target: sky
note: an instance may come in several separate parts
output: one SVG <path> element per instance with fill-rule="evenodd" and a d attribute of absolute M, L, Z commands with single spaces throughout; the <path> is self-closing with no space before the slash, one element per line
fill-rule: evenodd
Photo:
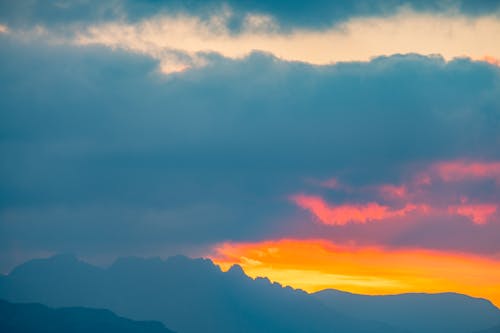
<path fill-rule="evenodd" d="M 279 1 L 73 0 L 0 0 L 0 211 L 0 272 L 6 273 L 25 260 L 68 252 L 92 262 L 106 264 L 121 256 L 168 256 L 178 254 L 210 258 L 224 269 L 238 263 L 252 277 L 261 276 L 311 292 L 330 287 L 365 294 L 453 291 L 486 298 L 500 306 L 500 42 L 500 1 L 447 1 Z"/>

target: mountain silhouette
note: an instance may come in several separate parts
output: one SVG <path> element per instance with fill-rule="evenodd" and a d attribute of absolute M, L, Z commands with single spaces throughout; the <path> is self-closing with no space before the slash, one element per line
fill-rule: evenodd
<path fill-rule="evenodd" d="M 0 332 L 9 333 L 113 333 L 173 333 L 159 322 L 147 321 L 135 321 L 117 316 L 110 311 L 101 309 L 79 308 L 65 308 L 53 309 L 40 304 L 33 303 L 27 304 L 12 303 L 0 300 Z"/>
<path fill-rule="evenodd" d="M 385 333 L 421 332 L 417 320 L 409 316 L 408 325 L 402 325 L 391 317 L 397 317 L 401 312 L 389 312 L 398 307 L 412 309 L 408 304 L 388 302 L 384 308 L 378 309 L 381 317 L 364 314 L 363 297 L 359 298 L 359 313 L 341 303 L 331 302 L 328 295 L 310 294 L 274 283 L 265 278 L 252 279 L 245 275 L 240 266 L 233 266 L 228 272 L 223 272 L 208 259 L 192 259 L 182 256 L 171 257 L 166 260 L 154 259 L 128 258 L 119 259 L 108 268 L 101 268 L 79 261 L 74 256 L 63 255 L 45 259 L 35 259 L 19 266 L 9 274 L 0 278 L 0 297 L 15 302 L 38 302 L 54 307 L 80 306 L 109 309 L 119 315 L 136 320 L 158 320 L 178 333 L 212 332 L 229 333 L 294 332 Z M 468 318 L 478 318 L 471 321 L 469 333 L 491 327 L 500 321 L 500 311 L 488 302 L 463 296 L 456 299 L 457 303 L 470 300 Z M 444 311 L 441 303 L 431 296 L 427 295 L 432 300 L 424 304 L 437 313 Z M 484 311 L 493 313 L 492 318 L 480 314 Z M 451 321 L 463 321 L 463 318 L 446 317 Z M 463 328 L 456 331 L 445 329 L 440 332 L 464 332 Z M 358 295 L 345 294 L 356 301 Z M 453 314 L 452 310 L 444 316 Z M 426 300 L 426 294 L 421 299 Z"/>
<path fill-rule="evenodd" d="M 0 280 L 0 297 L 14 302 L 38 302 L 56 307 L 80 306 L 109 309 L 117 314 L 136 320 L 158 320 L 175 331 L 182 333 L 215 332 L 291 332 L 326 332 L 383 333 L 402 332 L 383 323 L 354 319 L 331 310 L 303 291 L 286 288 L 262 278 L 254 280 L 246 276 L 239 266 L 235 266 L 227 272 L 221 272 L 220 268 L 207 259 L 191 259 L 181 256 L 172 257 L 166 260 L 130 258 L 119 259 L 108 268 L 104 269 L 84 263 L 71 256 L 65 255 L 50 258 L 33 260 L 19 266 Z"/>
<path fill-rule="evenodd" d="M 466 333 L 477 331 L 480 327 L 485 328 L 500 322 L 500 310 L 487 300 L 454 293 L 442 293 L 436 294 L 414 293 L 394 295 L 374 296 L 360 295 L 329 289 L 312 294 L 331 309 L 357 318 L 370 319 L 376 319 L 411 332 L 420 333 L 420 332 L 435 333 L 447 332 Z"/>

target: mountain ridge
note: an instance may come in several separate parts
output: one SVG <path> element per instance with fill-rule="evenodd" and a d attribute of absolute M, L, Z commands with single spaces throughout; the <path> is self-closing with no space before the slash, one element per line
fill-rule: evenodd
<path fill-rule="evenodd" d="M 119 315 L 136 320 L 158 320 L 174 331 L 185 333 L 205 331 L 222 332 L 320 332 L 393 333 L 416 332 L 403 325 L 395 325 L 389 321 L 349 312 L 341 307 L 334 307 L 328 302 L 302 290 L 283 286 L 266 278 L 251 279 L 238 264 L 224 272 L 209 259 L 176 256 L 165 259 L 132 257 L 120 258 L 106 268 L 97 267 L 82 261 L 73 256 L 64 255 L 30 261 L 16 267 L 11 273 L 0 278 L 0 297 L 15 302 L 38 302 L 52 306 L 84 306 L 109 309 Z M 497 321 L 481 321 L 474 324 L 474 331 L 488 328 L 500 321 L 500 313 Z M 364 296 L 336 291 L 352 298 Z M 474 313 L 476 302 L 470 306 Z M 459 329 L 458 333 L 470 333 Z"/>
<path fill-rule="evenodd" d="M 136 321 L 121 317 L 106 309 L 98 309 L 78 307 L 64 308 L 50 308 L 44 305 L 37 303 L 11 303 L 0 299 L 0 331 L 8 333 L 81 333 L 93 332 L 98 333 L 174 333 L 161 323 L 156 321 Z"/>
<path fill-rule="evenodd" d="M 320 300 L 331 309 L 358 318 L 371 319 L 375 318 L 396 327 L 403 327 L 412 332 L 427 332 L 431 333 L 450 332 L 473 332 L 483 322 L 493 325 L 500 320 L 500 310 L 488 299 L 474 297 L 453 292 L 435 293 L 408 293 L 389 295 L 367 295 L 355 294 L 332 289 L 326 289 L 310 295 Z M 469 313 L 475 309 L 473 316 Z"/>

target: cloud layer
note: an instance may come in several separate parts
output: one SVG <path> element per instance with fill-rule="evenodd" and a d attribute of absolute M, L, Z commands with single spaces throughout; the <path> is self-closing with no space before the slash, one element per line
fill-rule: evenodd
<path fill-rule="evenodd" d="M 413 212 L 422 216 L 450 214 L 468 217 L 474 224 L 485 224 L 491 221 L 496 221 L 500 218 L 494 214 L 498 211 L 498 201 L 500 197 L 500 184 L 497 177 L 500 172 L 500 164 L 496 162 L 447 161 L 434 163 L 416 174 L 402 184 L 382 184 L 377 186 L 363 187 L 348 186 L 339 182 L 336 177 L 323 182 L 319 181 L 315 182 L 321 187 L 336 191 L 344 192 L 349 195 L 360 194 L 365 196 L 364 200 L 379 200 L 362 203 L 343 203 L 335 205 L 330 205 L 321 197 L 314 195 L 298 194 L 290 196 L 290 200 L 300 207 L 309 211 L 322 223 L 329 225 L 344 225 L 348 223 L 365 223 L 399 217 L 404 217 Z M 484 190 L 488 184 L 488 192 L 477 193 L 478 189 Z"/>
<path fill-rule="evenodd" d="M 284 62 L 266 55 L 254 54 L 241 60 L 216 59 L 214 64 L 173 79 L 165 79 L 155 73 L 156 63 L 143 57 L 97 48 L 76 48 L 64 46 L 26 45 L 5 37 L 2 41 L 4 50 L 1 69 L 2 87 L 6 97 L 2 101 L 2 152 L 7 161 L 2 166 L 2 243 L 6 253 L 27 247 L 34 251 L 124 252 L 135 251 L 154 252 L 166 245 L 165 254 L 183 244 L 208 244 L 225 239 L 253 239 L 294 233 L 295 210 L 287 198 L 305 189 L 307 178 L 327 179 L 338 174 L 349 185 L 400 184 L 408 167 L 415 163 L 457 159 L 498 158 L 499 70 L 488 64 L 463 60 L 448 62 L 436 57 L 402 56 L 379 58 L 367 63 L 354 63 L 320 67 Z M 407 241 L 394 236 L 393 243 L 435 244 L 427 234 L 414 233 Z M 454 241 L 443 246 L 477 248 L 473 241 L 462 244 Z M 366 239 L 357 233 L 341 232 L 339 237 Z M 478 249 L 494 252 L 499 250 L 486 241 Z M 476 190 L 481 197 L 492 193 L 487 183 L 485 188 Z M 314 235 L 314 228 L 304 233 Z"/>
<path fill-rule="evenodd" d="M 207 62 L 203 54 L 210 53 L 217 53 L 225 57 L 236 59 L 249 55 L 253 51 L 268 52 L 281 59 L 289 61 L 300 61 L 312 64 L 323 65 L 339 62 L 358 61 L 367 61 L 374 57 L 394 54 L 417 53 L 426 55 L 439 54 L 448 60 L 458 57 L 469 57 L 475 59 L 500 59 L 500 48 L 495 41 L 500 33 L 500 23 L 495 16 L 486 16 L 474 18 L 463 16 L 428 14 L 421 14 L 413 12 L 404 12 L 388 17 L 364 18 L 354 18 L 340 25 L 324 30 L 309 30 L 299 29 L 286 32 L 281 31 L 272 16 L 247 15 L 240 31 L 236 34 L 232 32 L 229 25 L 232 14 L 224 12 L 205 20 L 188 16 L 161 16 L 131 24 L 113 23 L 92 26 L 77 33 L 75 39 L 78 44 L 95 44 L 124 49 L 149 55 L 160 60 L 162 71 L 168 73 L 184 70 L 192 66 L 200 66 Z M 175 52 L 185 54 L 184 60 Z"/>
<path fill-rule="evenodd" d="M 189 14 L 203 17 L 222 10 L 230 10 L 235 13 L 231 21 L 231 27 L 233 31 L 238 31 L 244 22 L 246 14 L 265 15 L 274 17 L 277 22 L 286 29 L 297 27 L 321 29 L 347 20 L 353 17 L 379 17 L 390 16 L 402 9 L 411 10 L 423 13 L 460 14 L 472 17 L 490 14 L 499 14 L 500 6 L 497 2 L 488 0 L 477 0 L 472 2 L 467 0 L 383 0 L 379 1 L 361 0 L 354 1 L 346 0 L 336 1 L 318 0 L 309 2 L 282 0 L 274 1 L 256 0 L 248 1 L 218 0 L 196 1 L 166 0 L 162 1 L 148 0 L 114 0 L 105 2 L 97 0 L 20 0 L 13 3 L 7 0 L 1 0 L 0 5 L 0 18 L 10 24 L 18 26 L 41 25 L 61 26 L 70 23 L 78 23 L 99 22 L 117 20 L 126 20 L 134 22 L 159 14 Z"/>
<path fill-rule="evenodd" d="M 460 1 L 443 3 L 400 1 L 373 4 L 369 2 L 353 4 L 341 1 L 332 6 L 323 2 L 306 5 L 299 4 L 285 17 L 279 14 L 286 14 L 285 6 L 277 4 L 269 5 L 257 1 L 251 10 L 237 3 L 211 2 L 188 5 L 175 1 L 168 1 L 156 5 L 152 3 L 118 0 L 106 4 L 89 1 L 40 3 L 36 1 L 21 1 L 17 6 L 4 4 L 6 16 L 0 19 L 0 32 L 7 32 L 21 39 L 34 39 L 45 38 L 57 43 L 67 43 L 81 45 L 98 45 L 147 55 L 159 61 L 159 71 L 169 74 L 207 65 L 212 62 L 213 54 L 233 59 L 241 59 L 256 51 L 268 53 L 282 60 L 303 62 L 316 65 L 327 65 L 339 62 L 368 61 L 375 57 L 413 53 L 425 55 L 439 55 L 448 61 L 458 57 L 465 57 L 497 64 L 500 59 L 500 48 L 495 41 L 500 33 L 499 6 L 475 5 L 483 10 L 471 11 Z M 298 21 L 290 18 L 307 15 L 307 9 L 316 13 L 316 21 L 319 16 L 315 9 L 322 8 L 321 12 L 331 18 L 318 25 L 312 20 Z M 69 19 L 58 21 L 62 16 Z"/>

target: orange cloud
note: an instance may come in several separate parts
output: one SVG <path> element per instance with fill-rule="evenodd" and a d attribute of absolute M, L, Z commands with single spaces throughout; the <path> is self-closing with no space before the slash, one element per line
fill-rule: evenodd
<path fill-rule="evenodd" d="M 275 281 L 311 292 L 329 288 L 334 288 L 356 293 L 369 294 L 390 294 L 408 292 L 443 292 L 452 291 L 489 299 L 500 306 L 500 260 L 458 253 L 417 249 L 408 249 L 390 250 L 379 247 L 340 246 L 324 240 L 300 240 L 287 239 L 252 243 L 225 243 L 217 246 L 211 259 L 225 270 L 238 263 L 250 277 L 263 276 Z"/>
<path fill-rule="evenodd" d="M 449 162 L 443 162 L 435 164 L 433 167 L 437 174 L 442 180 L 447 182 L 464 180 L 485 179 L 494 179 L 500 183 L 500 162 L 478 162 L 456 161 Z"/>
<path fill-rule="evenodd" d="M 494 214 L 497 210 L 497 206 L 493 204 L 480 204 L 470 205 L 462 204 L 464 205 L 450 206 L 449 208 L 449 212 L 464 216 L 469 218 L 476 224 L 486 224 L 489 217 Z"/>
<path fill-rule="evenodd" d="M 415 205 L 409 204 L 400 209 L 395 209 L 372 202 L 362 205 L 346 204 L 335 206 L 328 205 L 321 197 L 300 194 L 291 197 L 291 200 L 301 208 L 308 210 L 324 224 L 333 225 L 344 225 L 350 222 L 359 223 L 364 223 L 372 221 L 381 220 L 394 217 L 403 216 L 418 208 Z"/>
<path fill-rule="evenodd" d="M 490 56 L 486 56 L 482 58 L 482 60 L 488 63 L 493 65 L 498 66 L 500 67 L 500 59 L 495 58 L 495 57 Z"/>

